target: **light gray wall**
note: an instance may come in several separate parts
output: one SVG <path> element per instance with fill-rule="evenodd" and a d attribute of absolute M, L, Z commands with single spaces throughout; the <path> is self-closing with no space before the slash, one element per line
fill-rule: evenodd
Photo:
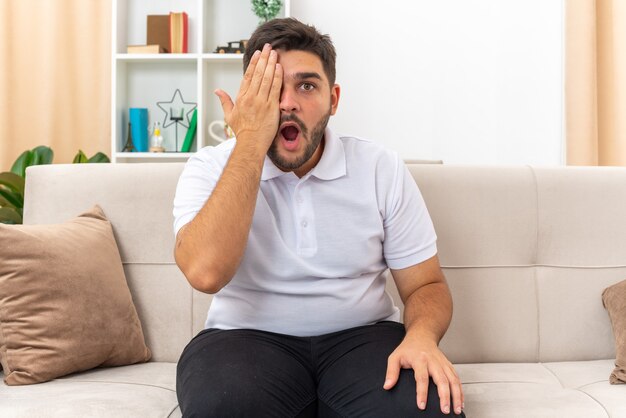
<path fill-rule="evenodd" d="M 330 124 L 339 132 L 371 138 L 397 151 L 405 158 L 435 158 L 450 163 L 559 165 L 563 163 L 563 2 L 558 0 L 389 0 L 385 2 L 366 0 L 291 0 L 291 15 L 331 35 L 338 52 L 337 81 L 342 87 L 339 111 Z"/>

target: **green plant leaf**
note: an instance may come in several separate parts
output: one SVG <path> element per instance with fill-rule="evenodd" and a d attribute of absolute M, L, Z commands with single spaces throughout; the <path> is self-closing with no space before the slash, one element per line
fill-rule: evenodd
<path fill-rule="evenodd" d="M 10 205 L 17 209 L 23 208 L 24 199 L 23 201 L 23 195 L 17 193 L 11 190 L 4 186 L 0 186 L 0 194 L 5 200 L 9 202 Z"/>
<path fill-rule="evenodd" d="M 25 173 L 26 167 L 30 166 L 32 162 L 33 156 L 33 152 L 29 150 L 22 153 L 16 160 L 12 166 L 10 171 L 22 177 L 25 177 Z"/>
<path fill-rule="evenodd" d="M 5 207 L 9 206 L 10 207 L 14 207 L 2 196 L 0 196 L 0 207 Z"/>
<path fill-rule="evenodd" d="M 3 185 L 15 192 L 19 193 L 21 195 L 25 194 L 24 193 L 25 182 L 24 178 L 12 172 L 2 172 L 0 175 L 0 185 Z"/>
<path fill-rule="evenodd" d="M 109 163 L 110 161 L 109 157 L 105 154 L 101 152 L 98 152 L 90 158 L 89 158 L 87 162 L 90 163 Z"/>
<path fill-rule="evenodd" d="M 25 172 L 27 167 L 34 165 L 51 164 L 53 159 L 53 152 L 51 148 L 46 146 L 39 146 L 31 150 L 24 151 L 15 161 L 11 169 L 12 172 L 22 177 L 25 177 Z"/>
<path fill-rule="evenodd" d="M 79 150 L 79 151 L 74 158 L 73 163 L 84 163 L 88 162 L 88 160 L 86 156 L 82 150 Z"/>
<path fill-rule="evenodd" d="M 2 207 L 0 210 L 0 223 L 9 224 L 22 224 L 22 217 L 14 208 Z"/>
<path fill-rule="evenodd" d="M 36 165 L 51 164 L 53 159 L 54 154 L 51 148 L 47 146 L 38 146 L 32 150 L 33 154 L 33 161 L 30 165 Z"/>
<path fill-rule="evenodd" d="M 11 208 L 15 210 L 20 216 L 23 216 L 23 208 L 16 208 L 7 200 L 2 196 L 0 196 L 0 208 Z"/>

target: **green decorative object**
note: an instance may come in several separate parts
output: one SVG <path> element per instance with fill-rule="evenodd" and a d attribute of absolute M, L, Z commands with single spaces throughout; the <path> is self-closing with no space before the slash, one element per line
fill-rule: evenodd
<path fill-rule="evenodd" d="M 183 143 L 181 150 L 181 152 L 190 152 L 195 137 L 197 126 L 197 109 L 194 109 L 188 130 Z"/>
<path fill-rule="evenodd" d="M 9 172 L 4 172 L 0 173 L 0 223 L 11 224 L 22 224 L 23 218 L 23 212 L 25 181 L 26 168 L 35 165 L 51 164 L 53 159 L 54 154 L 51 148 L 44 146 L 39 146 L 33 149 L 25 151 L 16 159 Z M 109 157 L 100 152 L 88 159 L 81 149 L 73 159 L 73 163 L 106 163 L 110 162 Z"/>
<path fill-rule="evenodd" d="M 252 0 L 252 9 L 255 14 L 260 18 L 259 24 L 269 21 L 277 16 L 282 6 L 282 0 Z"/>

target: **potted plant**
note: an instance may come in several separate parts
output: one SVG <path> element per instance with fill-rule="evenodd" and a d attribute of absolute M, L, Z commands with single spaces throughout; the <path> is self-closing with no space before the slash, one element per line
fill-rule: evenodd
<path fill-rule="evenodd" d="M 260 24 L 269 21 L 277 16 L 282 6 L 282 0 L 252 0 L 252 5 L 254 13 L 260 18 Z"/>

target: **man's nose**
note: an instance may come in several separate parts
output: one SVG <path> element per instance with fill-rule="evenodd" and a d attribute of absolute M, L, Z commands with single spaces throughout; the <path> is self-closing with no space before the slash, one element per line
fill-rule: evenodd
<path fill-rule="evenodd" d="M 281 91 L 280 102 L 279 104 L 281 112 L 289 113 L 294 112 L 299 110 L 299 105 L 294 94 L 287 89 L 284 89 Z"/>

